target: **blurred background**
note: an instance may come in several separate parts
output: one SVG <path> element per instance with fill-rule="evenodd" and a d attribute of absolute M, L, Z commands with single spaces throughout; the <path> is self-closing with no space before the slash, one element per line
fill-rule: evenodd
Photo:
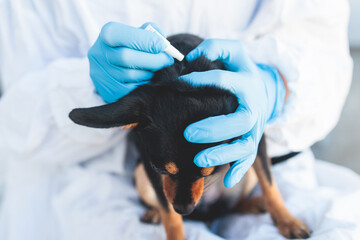
<path fill-rule="evenodd" d="M 360 0 L 349 0 L 351 8 L 351 15 L 349 27 L 349 37 L 351 53 L 354 61 L 354 71 L 351 89 L 339 122 L 335 129 L 322 141 L 315 144 L 312 148 L 317 158 L 346 166 L 352 169 L 358 173 L 360 173 L 360 124 L 358 123 L 360 118 Z M 0 97 L 1 95 L 1 80 L 0 82 Z"/>
<path fill-rule="evenodd" d="M 350 0 L 351 10 L 351 15 L 349 27 L 349 37 L 351 53 L 354 63 L 354 69 L 352 85 L 339 122 L 335 129 L 322 141 L 315 144 L 312 148 L 317 158 L 346 166 L 352 169 L 358 173 L 360 173 L 360 121 L 359 123 L 360 115 L 360 0 Z"/>

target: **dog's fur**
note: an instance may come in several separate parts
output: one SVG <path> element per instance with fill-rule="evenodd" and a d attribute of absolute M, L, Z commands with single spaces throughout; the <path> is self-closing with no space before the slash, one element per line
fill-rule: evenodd
<path fill-rule="evenodd" d="M 220 187 L 209 197 L 206 193 L 202 199 L 204 187 L 222 186 L 222 178 L 214 182 L 214 176 L 223 176 L 229 166 L 201 168 L 196 166 L 193 162 L 195 155 L 206 148 L 233 141 L 233 139 L 227 141 L 209 144 L 196 144 L 187 142 L 183 135 L 185 128 L 192 123 L 208 117 L 232 113 L 236 110 L 239 105 L 236 96 L 227 90 L 212 86 L 195 87 L 179 79 L 179 76 L 189 73 L 218 69 L 224 69 L 223 63 L 217 61 L 211 62 L 203 56 L 191 62 L 182 61 L 156 72 L 150 83 L 140 86 L 116 102 L 102 106 L 84 109 L 75 109 L 70 113 L 70 117 L 74 122 L 85 126 L 99 128 L 121 127 L 132 128 L 133 137 L 140 155 L 140 162 L 135 171 L 136 186 L 142 200 L 151 208 L 142 216 L 143 221 L 156 223 L 161 220 L 164 224 L 168 239 L 184 239 L 182 224 L 182 215 L 189 215 L 198 204 L 196 213 L 191 214 L 194 218 L 205 217 L 210 219 L 228 211 L 261 213 L 267 209 L 282 235 L 293 238 L 306 238 L 310 234 L 306 225 L 292 216 L 286 208 L 272 177 L 264 139 L 260 143 L 257 157 L 253 166 L 248 172 L 242 182 L 233 189 L 225 189 Z M 184 54 L 188 53 L 203 41 L 194 35 L 180 34 L 168 38 L 172 45 L 178 49 Z M 263 192 L 262 196 L 251 199 L 245 199 L 256 182 L 255 173 Z"/>

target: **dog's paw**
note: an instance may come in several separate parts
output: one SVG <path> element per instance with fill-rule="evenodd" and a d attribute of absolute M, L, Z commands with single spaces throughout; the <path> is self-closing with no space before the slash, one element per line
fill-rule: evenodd
<path fill-rule="evenodd" d="M 143 215 L 141 218 L 141 221 L 145 223 L 155 224 L 159 224 L 161 222 L 161 218 L 160 213 L 158 210 L 154 209 L 148 209 Z"/>
<path fill-rule="evenodd" d="M 186 240 L 185 236 L 181 234 L 173 236 L 167 236 L 167 240 Z"/>
<path fill-rule="evenodd" d="M 290 218 L 292 219 L 283 220 L 276 222 L 277 227 L 279 231 L 284 237 L 292 239 L 305 239 L 310 237 L 311 232 L 305 223 L 295 218 Z"/>

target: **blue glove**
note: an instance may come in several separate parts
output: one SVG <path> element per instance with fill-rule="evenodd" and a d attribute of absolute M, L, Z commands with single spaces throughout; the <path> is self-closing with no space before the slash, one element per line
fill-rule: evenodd
<path fill-rule="evenodd" d="M 196 86 L 201 85 L 214 85 L 229 90 L 237 96 L 239 103 L 239 107 L 236 112 L 231 114 L 212 117 L 199 121 L 190 125 L 185 129 L 184 136 L 189 142 L 200 143 L 210 143 L 222 141 L 237 137 L 242 135 L 241 138 L 230 143 L 220 145 L 206 149 L 196 155 L 194 161 L 197 166 L 202 167 L 216 166 L 228 163 L 235 162 L 228 171 L 224 179 L 224 185 L 229 188 L 238 183 L 254 162 L 257 152 L 258 145 L 263 134 L 266 123 L 276 118 L 283 108 L 286 92 L 284 83 L 276 68 L 267 65 L 254 63 L 247 55 L 240 41 L 214 39 L 210 39 L 205 41 L 187 55 L 187 60 L 191 61 L 202 55 L 212 61 L 220 59 L 228 70 L 214 70 L 203 72 L 195 72 L 182 76 L 181 79 L 185 80 Z"/>
<path fill-rule="evenodd" d="M 94 45 L 90 48 L 88 55 L 90 66 L 90 76 L 94 84 L 96 89 L 105 102 L 114 102 L 131 91 L 138 85 L 148 82 L 153 76 L 153 72 L 173 64 L 175 60 L 166 53 L 162 52 L 166 46 L 162 39 L 154 33 L 144 30 L 149 23 L 144 24 L 141 28 L 134 28 L 120 23 L 110 22 L 104 25 L 98 38 Z M 152 23 L 150 24 L 162 34 L 163 34 L 156 24 Z"/>

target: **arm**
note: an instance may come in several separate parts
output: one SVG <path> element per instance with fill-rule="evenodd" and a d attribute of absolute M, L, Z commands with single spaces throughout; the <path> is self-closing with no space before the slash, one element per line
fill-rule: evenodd
<path fill-rule="evenodd" d="M 347 33 L 349 10 L 347 1 L 273 1 L 261 6 L 249 28 L 249 32 L 260 37 L 245 43 L 250 56 L 254 61 L 276 66 L 287 82 L 290 93 L 283 112 L 277 120 L 267 126 L 265 131 L 271 142 L 275 142 L 286 151 L 300 151 L 323 139 L 335 126 L 338 120 L 350 86 L 352 74 L 352 62 L 349 52 Z M 263 19 L 267 16 L 270 8 L 275 12 L 277 17 L 270 22 L 273 22 L 264 28 Z M 273 154 L 284 154 L 284 152 L 275 153 Z M 258 33 L 261 28 L 262 34 Z"/>
<path fill-rule="evenodd" d="M 244 109 L 239 109 L 233 114 L 209 118 L 190 125 L 185 131 L 184 135 L 188 141 L 199 143 L 220 141 L 243 135 L 242 140 L 237 140 L 228 145 L 222 145 L 202 151 L 195 158 L 195 163 L 199 166 L 213 166 L 236 161 L 225 178 L 225 186 L 231 186 L 238 182 L 251 165 L 256 154 L 258 144 L 266 124 L 268 137 L 288 151 L 302 150 L 321 138 L 331 130 L 338 118 L 347 93 L 351 77 L 351 61 L 348 54 L 346 38 L 347 17 L 346 6 L 339 2 L 339 5 L 322 3 L 317 6 L 313 2 L 309 3 L 273 1 L 274 2 L 264 2 L 248 30 L 249 35 L 257 38 L 243 45 L 227 40 L 207 40 L 186 57 L 190 60 L 201 55 L 213 60 L 222 60 L 229 71 L 198 73 L 183 77 L 195 84 L 214 84 L 228 89 L 238 96 L 240 106 L 245 106 Z M 269 14 L 269 9 L 275 10 L 277 18 L 264 22 L 266 17 L 275 17 Z M 265 98 L 260 101 L 254 100 L 253 96 Z M 285 94 L 289 98 L 284 108 Z M 328 21 L 336 16 L 334 21 L 329 25 Z M 276 66 L 283 75 L 276 70 L 270 66 Z M 255 61 L 255 66 L 263 66 L 262 70 L 253 66 Z M 269 74 L 260 74 L 265 72 Z"/>

